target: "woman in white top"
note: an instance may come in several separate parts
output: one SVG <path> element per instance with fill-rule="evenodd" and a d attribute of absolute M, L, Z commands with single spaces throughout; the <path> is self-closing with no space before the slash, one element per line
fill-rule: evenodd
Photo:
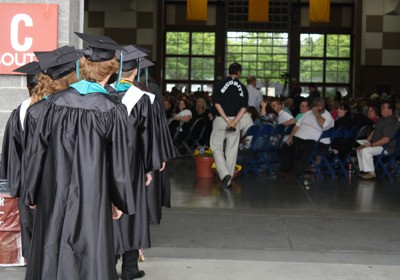
<path fill-rule="evenodd" d="M 178 111 L 176 115 L 174 116 L 172 121 L 169 125 L 170 132 L 172 137 L 174 141 L 178 141 L 179 142 L 187 137 L 188 134 L 192 123 L 192 113 L 190 109 L 187 107 L 189 107 L 187 101 L 181 98 L 178 102 Z"/>

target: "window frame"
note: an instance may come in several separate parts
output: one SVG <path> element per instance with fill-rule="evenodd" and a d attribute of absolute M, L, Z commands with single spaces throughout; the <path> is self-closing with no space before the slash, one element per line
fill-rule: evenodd
<path fill-rule="evenodd" d="M 335 88 L 347 88 L 347 96 L 351 96 L 353 74 L 352 76 L 353 66 L 353 36 L 351 33 L 343 32 L 318 32 L 304 31 L 299 33 L 299 67 L 298 65 L 299 73 L 299 85 L 305 87 L 311 84 L 314 84 L 320 89 L 323 96 L 327 97 L 328 89 Z M 322 56 L 306 56 L 302 55 L 302 42 L 301 35 L 313 34 L 320 35 L 324 36 L 323 45 L 323 52 Z M 333 56 L 327 56 L 328 40 L 328 36 L 332 35 L 344 35 L 349 36 L 349 57 Z M 322 67 L 322 81 L 315 82 L 311 81 L 305 81 L 301 79 L 301 62 L 307 60 L 312 61 L 316 61 L 321 60 L 323 64 Z M 349 65 L 348 74 L 348 82 L 327 82 L 327 64 L 334 61 L 338 62 L 342 61 L 346 61 Z M 339 74 L 338 70 L 336 73 Z"/>
<path fill-rule="evenodd" d="M 215 31 L 207 30 L 167 30 L 165 33 L 165 46 L 164 63 L 164 67 L 163 72 L 165 73 L 163 82 L 163 86 L 164 90 L 167 90 L 167 86 L 171 84 L 182 85 L 186 85 L 185 93 L 192 93 L 196 92 L 191 87 L 201 85 L 201 89 L 212 87 L 215 81 L 215 77 L 216 75 L 215 71 L 216 43 L 217 45 L 216 38 L 217 34 Z M 176 58 L 174 57 L 188 58 L 188 68 L 187 79 L 167 79 L 166 77 L 167 75 L 166 62 L 168 58 Z M 175 54 L 167 53 L 167 39 L 168 33 L 179 33 L 184 32 L 189 34 L 189 39 L 188 43 L 189 49 L 187 54 Z M 214 33 L 214 54 L 193 54 L 193 33 Z M 202 58 L 212 59 L 214 63 L 212 72 L 213 72 L 211 80 L 199 79 L 192 79 L 192 63 L 193 59 L 197 59 Z M 204 73 L 204 69 L 202 68 L 202 69 Z"/>

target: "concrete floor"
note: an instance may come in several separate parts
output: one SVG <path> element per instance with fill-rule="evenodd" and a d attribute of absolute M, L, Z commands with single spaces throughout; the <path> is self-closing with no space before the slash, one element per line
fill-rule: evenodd
<path fill-rule="evenodd" d="M 357 177 L 319 180 L 313 177 L 300 181 L 295 178 L 289 178 L 261 175 L 235 178 L 232 189 L 220 192 L 218 188 L 219 181 L 214 179 L 196 179 L 193 160 L 188 157 L 173 160 L 169 167 L 172 189 L 172 209 L 165 209 L 161 225 L 152 227 L 152 248 L 145 250 L 146 261 L 139 266 L 146 272 L 145 279 L 186 279 L 215 279 L 219 280 L 238 279 L 342 279 L 399 279 L 400 271 L 400 190 L 399 179 L 392 182 L 382 180 L 362 181 Z M 24 268 L 0 268 L 0 279 L 23 279 Z"/>

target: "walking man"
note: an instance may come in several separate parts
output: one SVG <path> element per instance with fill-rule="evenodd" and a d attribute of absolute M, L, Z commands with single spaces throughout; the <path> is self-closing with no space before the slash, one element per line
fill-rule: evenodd
<path fill-rule="evenodd" d="M 229 66 L 229 76 L 215 84 L 212 97 L 214 106 L 217 112 L 217 116 L 213 122 L 213 128 L 210 140 L 210 145 L 213 152 L 217 170 L 221 180 L 220 189 L 226 189 L 230 184 L 235 168 L 239 144 L 240 134 L 240 129 L 237 125 L 248 107 L 248 92 L 245 86 L 240 82 L 239 78 L 243 69 L 239 63 L 235 62 Z M 226 144 L 224 150 L 224 143 L 226 139 Z"/>

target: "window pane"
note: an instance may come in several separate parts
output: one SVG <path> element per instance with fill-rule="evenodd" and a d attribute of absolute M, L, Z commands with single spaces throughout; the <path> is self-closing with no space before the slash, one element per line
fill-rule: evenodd
<path fill-rule="evenodd" d="M 324 35 L 320 34 L 301 34 L 300 37 L 300 56 L 303 57 L 323 57 L 324 53 Z"/>
<path fill-rule="evenodd" d="M 308 60 L 302 59 L 300 62 L 300 81 L 303 82 L 322 82 L 323 80 L 323 60 Z"/>
<path fill-rule="evenodd" d="M 331 83 L 349 83 L 349 70 L 350 64 L 349 66 L 349 61 L 327 61 L 326 64 L 326 82 Z"/>
<path fill-rule="evenodd" d="M 187 32 L 167 32 L 166 37 L 166 54 L 189 54 L 189 33 Z"/>
<path fill-rule="evenodd" d="M 192 33 L 192 54 L 197 55 L 214 55 L 215 51 L 215 33 L 207 33 L 204 32 L 200 33 Z"/>
<path fill-rule="evenodd" d="M 327 51 L 326 56 L 329 57 L 350 57 L 350 35 L 343 34 L 341 35 L 333 34 L 335 35 L 327 35 Z"/>
<path fill-rule="evenodd" d="M 233 61 L 241 63 L 243 68 L 242 77 L 246 77 L 248 75 L 255 75 L 259 81 L 274 81 L 282 83 L 281 76 L 281 72 L 287 72 L 288 58 L 288 33 L 249 32 L 227 32 L 226 65 L 226 70 Z"/>
<path fill-rule="evenodd" d="M 191 80 L 214 80 L 214 58 L 192 58 Z"/>
<path fill-rule="evenodd" d="M 166 57 L 166 71 L 165 75 L 167 80 L 188 80 L 189 66 L 189 58 L 185 57 Z"/>

